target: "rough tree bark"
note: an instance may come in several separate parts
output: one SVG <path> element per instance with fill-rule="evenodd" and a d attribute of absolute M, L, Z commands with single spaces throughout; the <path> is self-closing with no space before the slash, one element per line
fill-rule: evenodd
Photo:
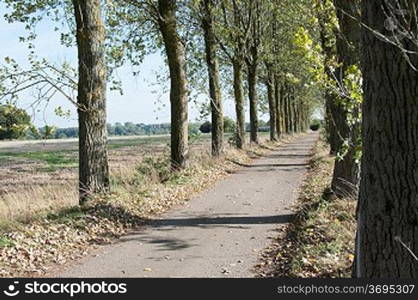
<path fill-rule="evenodd" d="M 287 92 L 286 103 L 286 108 L 285 106 L 286 112 L 286 119 L 287 123 L 286 124 L 286 132 L 289 134 L 293 134 L 293 129 L 292 125 L 293 121 L 293 117 L 292 113 L 291 104 L 293 100 L 292 96 L 291 95 L 291 89 Z"/>
<path fill-rule="evenodd" d="M 417 170 L 418 150 L 418 73 L 413 70 L 398 48 L 381 40 L 370 30 L 362 29 L 362 60 L 364 84 L 363 123 L 362 131 L 363 145 L 363 154 L 361 166 L 361 176 L 358 212 L 358 226 L 355 276 L 368 278 L 375 277 L 418 278 L 418 264 L 409 251 L 418 254 L 418 178 Z M 367 0 L 362 3 L 362 20 L 368 27 L 389 36 L 384 27 L 387 16 L 382 10 L 383 2 Z M 407 49 L 418 51 L 406 38 L 402 43 Z M 410 56 L 411 62 L 418 66 L 418 57 Z M 408 0 L 399 3 L 415 4 L 415 1 Z M 396 6 L 397 1 L 388 1 Z M 416 28 L 416 24 L 410 28 Z"/>
<path fill-rule="evenodd" d="M 258 72 L 260 53 L 261 40 L 263 33 L 261 23 L 261 9 L 260 2 L 254 1 L 250 1 L 249 16 L 251 20 L 250 35 L 247 46 L 248 52 L 246 57 L 246 61 L 248 70 L 247 74 L 249 103 L 250 117 L 250 141 L 253 143 L 259 143 L 258 134 L 258 95 L 257 90 Z"/>
<path fill-rule="evenodd" d="M 286 84 L 281 86 L 281 101 L 283 120 L 283 124 L 284 132 L 287 134 L 291 133 L 290 132 L 289 124 L 289 120 L 288 103 L 289 101 L 288 88 Z"/>
<path fill-rule="evenodd" d="M 293 99 L 293 101 L 291 107 L 293 118 L 292 126 L 293 130 L 295 133 L 299 132 L 298 125 L 298 113 L 297 108 L 296 99 Z"/>
<path fill-rule="evenodd" d="M 268 77 L 266 81 L 267 91 L 268 95 L 269 113 L 270 118 L 269 122 L 270 128 L 270 140 L 272 141 L 276 141 L 277 139 L 276 127 L 277 123 L 276 121 L 277 115 L 276 103 L 275 92 L 275 81 L 272 72 L 268 72 Z"/>
<path fill-rule="evenodd" d="M 249 99 L 250 117 L 250 141 L 253 143 L 258 143 L 258 101 L 257 86 L 256 88 L 257 82 L 257 71 L 258 67 L 256 62 L 248 63 L 248 95 Z"/>
<path fill-rule="evenodd" d="M 236 144 L 237 148 L 242 149 L 245 144 L 245 114 L 244 107 L 243 84 L 242 78 L 243 68 L 243 60 L 238 58 L 233 61 L 233 74 L 234 72 L 233 81 L 233 85 L 235 101 L 235 106 L 237 122 L 236 135 Z"/>
<path fill-rule="evenodd" d="M 212 10 L 214 6 L 213 0 L 204 0 L 202 3 L 202 27 L 204 32 L 206 59 L 208 67 L 209 87 L 209 92 L 211 108 L 212 128 L 211 135 L 212 133 L 212 155 L 218 157 L 223 151 L 224 129 L 223 111 L 221 93 L 219 71 L 219 66 L 217 56 L 217 43 L 214 31 L 214 21 L 212 13 Z"/>
<path fill-rule="evenodd" d="M 280 96 L 280 106 L 281 124 L 282 132 L 288 134 L 287 128 L 286 124 L 287 124 L 286 105 L 286 96 L 287 98 L 286 89 L 286 84 L 284 83 L 283 82 L 280 86 L 280 92 L 279 90 Z"/>
<path fill-rule="evenodd" d="M 278 76 L 274 76 L 274 96 L 275 100 L 276 116 L 276 130 L 277 138 L 279 139 L 281 138 L 282 130 L 282 117 L 281 104 L 280 85 L 279 81 Z"/>
<path fill-rule="evenodd" d="M 88 200 L 92 194 L 108 192 L 109 186 L 109 174 L 107 144 L 106 107 L 106 71 L 104 41 L 105 37 L 105 30 L 101 14 L 101 6 L 99 0 L 73 0 L 73 4 L 77 30 L 76 34 L 78 54 L 78 70 L 79 74 L 78 85 L 78 94 L 77 98 L 79 127 L 79 186 L 80 204 L 84 204 Z"/>
<path fill-rule="evenodd" d="M 186 167 L 188 156 L 188 90 L 187 85 L 185 51 L 183 44 L 177 31 L 176 8 L 176 0 L 158 0 L 158 9 L 159 15 L 158 22 L 160 31 L 162 35 L 169 66 L 170 80 L 170 95 L 171 117 L 171 159 L 172 169 L 175 170 Z"/>

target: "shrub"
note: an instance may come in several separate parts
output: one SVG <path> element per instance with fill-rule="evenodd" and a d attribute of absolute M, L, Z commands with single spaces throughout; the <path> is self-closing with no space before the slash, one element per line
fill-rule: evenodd
<path fill-rule="evenodd" d="M 317 131 L 320 127 L 320 125 L 318 124 L 312 124 L 311 123 L 310 128 L 312 131 Z"/>
<path fill-rule="evenodd" d="M 203 133 L 210 133 L 212 128 L 211 127 L 211 122 L 207 121 L 205 122 L 200 126 L 199 130 Z"/>
<path fill-rule="evenodd" d="M 231 133 L 235 132 L 236 126 L 235 121 L 232 119 L 228 117 L 224 117 L 224 132 L 227 133 Z"/>
<path fill-rule="evenodd" d="M 310 127 L 310 128 L 312 131 L 316 131 L 319 130 L 320 126 L 321 128 L 321 124 L 320 120 L 316 119 L 312 121 Z"/>
<path fill-rule="evenodd" d="M 16 139 L 20 138 L 24 136 L 26 131 L 31 125 L 31 119 L 25 110 L 21 109 L 9 104 L 5 105 L 0 105 L 0 140 L 7 139 Z"/>
<path fill-rule="evenodd" d="M 163 183 L 169 180 L 172 174 L 171 169 L 170 161 L 169 157 L 163 156 L 158 156 L 156 157 L 145 157 L 140 165 L 136 168 L 137 173 L 140 177 L 141 181 L 144 180 L 148 180 L 155 183 Z"/>

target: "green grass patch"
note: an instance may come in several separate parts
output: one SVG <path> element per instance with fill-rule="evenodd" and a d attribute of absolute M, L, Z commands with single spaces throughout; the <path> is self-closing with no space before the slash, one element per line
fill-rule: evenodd
<path fill-rule="evenodd" d="M 38 171 L 52 172 L 57 170 L 61 168 L 74 168 L 78 167 L 78 157 L 76 151 L 65 150 L 63 151 L 46 151 L 28 152 L 24 152 L 14 153 L 12 152 L 0 153 L 0 159 L 20 158 L 24 158 L 33 161 L 40 161 L 46 163 L 47 167 L 38 168 Z"/>
<path fill-rule="evenodd" d="M 15 245 L 14 241 L 9 238 L 5 236 L 0 236 L 0 248 L 5 247 L 11 247 L 15 246 Z"/>
<path fill-rule="evenodd" d="M 57 212 L 51 213 L 48 214 L 47 217 L 49 220 L 60 223 L 64 223 L 68 220 L 77 219 L 83 218 L 84 217 L 86 213 L 84 208 L 79 206 L 76 206 L 65 209 L 63 209 Z"/>
<path fill-rule="evenodd" d="M 50 213 L 47 215 L 47 219 L 52 222 L 56 224 L 64 224 L 82 230 L 88 225 L 86 220 L 87 214 L 87 209 L 79 206 L 75 206 L 65 209 L 63 209 L 55 213 Z"/>
<path fill-rule="evenodd" d="M 109 142 L 108 149 L 113 150 L 125 147 L 130 147 L 139 145 L 154 144 L 165 144 L 170 142 L 170 137 L 168 136 L 162 136 L 164 137 L 159 136 L 155 137 L 151 136 L 150 137 L 132 138 L 134 139 L 109 140 Z"/>

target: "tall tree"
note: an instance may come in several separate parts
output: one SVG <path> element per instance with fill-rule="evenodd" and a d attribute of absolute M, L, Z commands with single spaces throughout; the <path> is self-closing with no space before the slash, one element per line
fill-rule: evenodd
<path fill-rule="evenodd" d="M 212 155 L 216 157 L 220 155 L 223 151 L 224 129 L 224 125 L 223 110 L 220 85 L 219 65 L 217 56 L 218 44 L 215 33 L 214 21 L 214 15 L 213 11 L 215 7 L 215 0 L 202 0 L 201 7 L 202 18 L 201 22 L 204 33 L 206 57 L 207 67 L 208 65 L 209 90 L 212 125 L 211 129 L 212 139 Z"/>
<path fill-rule="evenodd" d="M 250 36 L 252 37 L 248 41 L 248 52 L 246 58 L 246 62 L 248 70 L 247 74 L 250 115 L 250 141 L 254 143 L 258 143 L 258 100 L 257 85 L 260 51 L 262 40 L 260 13 L 260 3 L 257 1 L 250 1 L 249 12 L 249 17 L 251 20 Z"/>
<path fill-rule="evenodd" d="M 276 113 L 276 126 L 275 124 L 277 138 L 279 138 L 280 139 L 283 132 L 283 116 L 282 103 L 283 101 L 281 97 L 281 90 L 279 76 L 275 75 L 274 76 L 274 94 Z"/>
<path fill-rule="evenodd" d="M 245 63 L 245 58 L 247 50 L 246 46 L 250 36 L 251 21 L 248 17 L 248 1 L 244 1 L 240 3 L 236 0 L 221 0 L 222 18 L 219 23 L 220 27 L 219 30 L 223 33 L 220 38 L 220 45 L 223 52 L 232 65 L 233 71 L 233 85 L 235 105 L 236 119 L 237 124 L 235 140 L 237 148 L 243 149 L 245 142 L 245 119 L 244 98 L 243 75 Z"/>
<path fill-rule="evenodd" d="M 359 1 L 334 0 L 339 27 L 336 37 L 337 68 L 335 72 L 335 79 L 340 90 L 340 99 L 333 104 L 334 108 L 332 118 L 338 132 L 337 149 L 342 155 L 337 156 L 334 167 L 332 183 L 332 189 L 337 196 L 343 196 L 356 193 L 359 177 L 359 165 L 356 158 L 356 152 L 358 148 L 360 129 L 360 122 L 358 120 L 360 112 L 360 103 L 349 96 L 347 92 L 346 83 L 354 74 L 348 74 L 352 68 L 356 69 L 359 64 L 359 52 L 360 25 L 356 17 L 358 17 Z"/>
<path fill-rule="evenodd" d="M 335 77 L 335 60 L 336 52 L 335 37 L 336 25 L 334 22 L 335 11 L 332 0 L 319 0 L 314 3 L 316 4 L 315 9 L 319 25 L 320 42 L 324 58 L 323 65 L 324 65 L 325 81 L 333 81 Z M 338 151 L 340 138 L 338 134 L 338 130 L 334 118 L 337 109 L 336 105 L 338 101 L 336 91 L 327 84 L 325 88 L 325 112 L 326 130 L 331 154 L 336 154 Z"/>
<path fill-rule="evenodd" d="M 108 191 L 109 187 L 109 172 L 107 146 L 106 105 L 106 79 L 105 49 L 104 45 L 105 35 L 105 30 L 101 14 L 101 7 L 100 0 L 73 0 L 73 4 L 77 30 L 76 35 L 78 54 L 78 70 L 79 74 L 78 85 L 77 107 L 79 118 L 79 179 L 80 201 L 81 204 L 87 201 L 92 193 L 104 193 Z"/>
<path fill-rule="evenodd" d="M 362 21 L 365 25 L 362 31 L 362 67 L 364 82 L 364 100 L 362 110 L 363 128 L 362 126 L 363 153 L 361 165 L 361 176 L 358 209 L 358 226 L 355 276 L 360 277 L 395 277 L 418 278 L 418 264 L 415 256 L 418 252 L 418 178 L 417 174 L 418 148 L 418 107 L 417 103 L 418 93 L 418 74 L 410 65 L 418 65 L 418 57 L 412 54 L 407 60 L 404 52 L 381 37 L 391 33 L 386 30 L 385 25 L 392 6 L 408 12 L 410 16 L 415 16 L 416 2 L 411 0 L 403 1 L 388 0 L 383 2 L 367 0 L 362 3 Z M 413 36 L 417 36 L 417 25 L 414 17 L 408 18 L 394 14 L 399 23 L 408 22 L 408 28 L 414 31 Z M 400 44 L 409 51 L 417 51 L 417 44 L 405 38 Z"/>
<path fill-rule="evenodd" d="M 278 46 L 275 40 L 277 23 L 277 16 L 278 12 L 273 5 L 268 2 L 264 2 L 265 6 L 269 5 L 263 14 L 264 22 L 268 24 L 261 30 L 261 24 L 258 24 L 258 31 L 262 31 L 261 40 L 263 44 L 260 50 L 262 49 L 260 59 L 265 63 L 261 65 L 265 67 L 260 72 L 262 78 L 267 88 L 268 107 L 270 120 L 269 124 L 270 126 L 270 140 L 273 141 L 277 140 L 280 130 L 280 125 L 278 125 L 280 120 L 280 112 L 278 108 L 280 99 L 278 97 L 276 85 L 278 85 L 276 73 L 277 69 L 277 50 Z M 257 13 L 258 16 L 261 13 Z"/>
<path fill-rule="evenodd" d="M 270 140 L 273 141 L 277 140 L 277 123 L 278 125 L 277 118 L 278 114 L 277 105 L 278 100 L 276 97 L 276 92 L 275 83 L 276 85 L 274 74 L 271 70 L 271 66 L 268 64 L 266 64 L 267 73 L 267 77 L 265 81 L 266 83 L 267 89 L 267 93 L 269 108 L 269 114 L 270 118 L 269 122 L 270 130 Z"/>
<path fill-rule="evenodd" d="M 185 48 L 177 31 L 176 9 L 177 5 L 176 0 L 158 0 L 158 23 L 160 31 L 162 35 L 169 67 L 170 79 L 170 94 L 171 116 L 171 157 L 172 167 L 174 170 L 186 167 L 188 156 L 188 92 L 186 70 Z"/>
<path fill-rule="evenodd" d="M 27 42 L 32 50 L 29 56 L 29 70 L 20 69 L 17 63 L 12 63 L 13 71 L 8 75 L 12 82 L 11 90 L 5 92 L 13 97 L 20 92 L 34 87 L 38 90 L 35 101 L 50 101 L 57 92 L 76 106 L 78 114 L 79 131 L 79 201 L 82 205 L 95 193 L 107 193 L 109 189 L 109 172 L 107 146 L 106 107 L 106 84 L 108 75 L 105 57 L 105 27 L 102 20 L 102 6 L 100 0 L 45 1 L 20 0 L 22 1 L 5 0 L 7 7 L 11 9 L 10 13 L 5 15 L 9 22 L 19 21 L 25 23 L 30 35 L 20 40 Z M 38 59 L 35 52 L 33 41 L 36 37 L 36 25 L 46 16 L 57 22 L 75 23 L 76 43 L 78 55 L 78 70 L 74 69 L 66 62 L 59 66 L 50 63 L 45 59 Z M 62 34 L 62 43 L 66 45 L 73 44 L 72 33 Z M 22 82 L 29 83 L 22 87 L 20 82 L 21 78 L 25 78 Z M 73 99 L 73 93 L 77 89 L 77 100 Z M 70 15 L 71 19 L 65 19 Z M 47 129 L 53 129 L 49 125 Z"/>

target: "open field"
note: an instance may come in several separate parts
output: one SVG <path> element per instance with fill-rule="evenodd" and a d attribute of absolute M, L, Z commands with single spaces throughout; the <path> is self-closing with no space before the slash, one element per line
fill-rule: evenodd
<path fill-rule="evenodd" d="M 54 210 L 63 208 L 77 204 L 78 199 L 77 182 L 78 153 L 76 140 L 70 139 L 68 140 L 26 141 L 13 141 L 0 143 L 0 225 L 11 220 L 31 218 L 36 212 Z M 139 136 L 110 138 L 109 143 L 109 159 L 112 178 L 119 177 L 136 172 L 136 168 L 144 158 L 168 155 L 169 149 L 170 136 L 165 135 L 157 136 Z M 201 153 L 210 151 L 210 135 L 202 135 L 190 140 L 191 152 Z"/>
<path fill-rule="evenodd" d="M 0 141 L 0 153 L 11 152 L 22 152 L 41 151 L 72 150 L 76 150 L 78 146 L 78 139 L 74 138 L 70 138 L 68 139 L 60 139 L 38 140 L 20 140 L 4 141 Z M 169 135 L 155 135 L 151 136 L 113 136 L 108 138 L 110 147 L 116 147 L 126 145 L 131 145 L 154 142 L 159 141 L 169 141 Z"/>
<path fill-rule="evenodd" d="M 0 143 L 0 222 L 29 217 L 35 212 L 70 206 L 76 204 L 78 200 L 77 183 L 77 171 L 78 163 L 77 140 L 71 139 L 67 140 L 27 141 L 13 141 Z M 139 136 L 110 138 L 109 143 L 109 160 L 112 175 L 120 175 L 121 173 L 132 172 L 136 166 L 144 157 L 162 154 L 169 151 L 168 144 L 171 137 L 166 136 Z M 191 142 L 192 152 L 196 149 L 209 149 L 210 135 L 202 135 Z"/>

